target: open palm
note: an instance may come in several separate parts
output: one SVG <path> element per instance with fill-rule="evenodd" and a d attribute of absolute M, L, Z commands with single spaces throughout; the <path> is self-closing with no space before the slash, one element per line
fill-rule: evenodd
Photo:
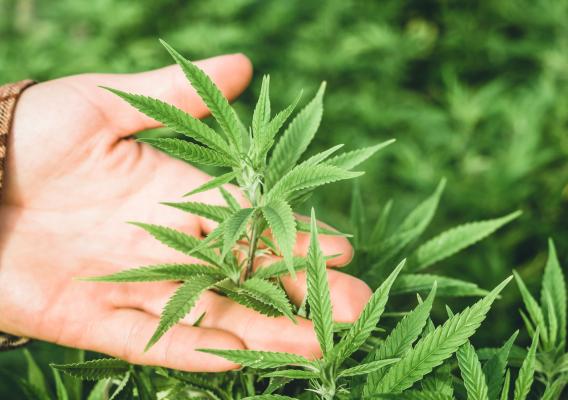
<path fill-rule="evenodd" d="M 188 261 L 188 257 L 167 248 L 138 228 L 124 222 L 133 220 L 170 226 L 196 236 L 203 236 L 213 228 L 212 222 L 157 204 L 164 201 L 175 201 L 183 193 L 209 179 L 203 172 L 131 139 L 133 133 L 159 125 L 98 86 L 106 86 L 159 98 L 199 117 L 207 115 L 206 107 L 187 83 L 177 66 L 169 66 L 158 70 L 130 75 L 88 74 L 68 77 L 36 85 L 25 91 L 18 105 L 10 138 L 6 187 L 0 206 L 0 330 L 11 333 L 109 354 L 134 363 L 164 366 L 189 371 L 223 371 L 237 366 L 223 359 L 192 350 L 198 348 L 246 348 L 294 352 L 310 357 L 319 357 L 319 348 L 310 321 L 300 319 L 296 325 L 285 317 L 269 318 L 212 292 L 206 292 L 188 316 L 145 354 L 143 349 L 157 325 L 161 309 L 177 287 L 176 283 L 109 284 L 77 281 L 73 278 L 105 274 L 140 265 Z M 344 322 L 354 321 L 370 296 L 370 290 L 363 282 L 335 270 L 328 270 L 335 319 Z M 233 99 L 244 90 L 251 78 L 252 68 L 247 58 L 241 55 L 229 55 L 197 62 L 229 98 Z M 321 236 L 321 245 L 326 255 L 342 254 L 328 262 L 328 266 L 341 266 L 350 260 L 352 249 L 344 238 Z M 284 277 L 284 285 L 293 301 L 300 304 L 305 294 L 305 276 L 299 272 L 298 280 Z M 211 203 L 222 203 L 217 191 L 195 195 L 196 200 Z M 296 254 L 305 254 L 308 242 L 307 235 L 298 234 Z M 191 325 L 204 312 L 205 316 L 197 328 Z"/>

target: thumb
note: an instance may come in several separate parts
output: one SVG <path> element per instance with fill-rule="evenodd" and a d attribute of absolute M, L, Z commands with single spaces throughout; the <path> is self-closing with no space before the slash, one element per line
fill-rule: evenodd
<path fill-rule="evenodd" d="M 103 114 L 112 132 L 119 136 L 127 136 L 142 130 L 154 128 L 161 126 L 158 122 L 144 115 L 120 98 L 98 86 L 106 86 L 130 93 L 139 94 L 159 99 L 180 108 L 197 118 L 202 118 L 210 114 L 206 106 L 189 83 L 178 64 L 146 72 L 130 74 L 87 74 L 73 77 L 75 86 L 79 88 Z M 252 65 L 249 59 L 242 54 L 232 54 L 219 56 L 199 61 L 194 63 L 207 74 L 219 88 L 225 97 L 232 101 L 248 86 L 252 76 Z"/>

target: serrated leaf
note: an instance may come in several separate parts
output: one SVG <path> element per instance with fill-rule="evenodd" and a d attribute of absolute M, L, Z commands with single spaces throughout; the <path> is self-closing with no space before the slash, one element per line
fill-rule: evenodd
<path fill-rule="evenodd" d="M 509 399 L 510 385 L 511 378 L 509 369 L 507 369 L 505 376 L 505 381 L 504 379 L 503 387 L 501 393 L 500 400 L 505 400 Z"/>
<path fill-rule="evenodd" d="M 442 178 L 434 193 L 412 210 L 402 222 L 394 233 L 375 247 L 370 249 L 373 254 L 380 255 L 383 260 L 389 260 L 401 251 L 405 247 L 422 234 L 430 223 L 435 213 L 442 193 L 445 187 L 446 180 Z"/>
<path fill-rule="evenodd" d="M 263 76 L 260 94 L 253 113 L 252 123 L 252 127 L 253 135 L 256 141 L 260 140 L 259 136 L 263 134 L 266 126 L 270 120 L 271 109 L 269 93 L 269 87 L 270 79 L 268 75 Z"/>
<path fill-rule="evenodd" d="M 325 88 L 325 83 L 323 83 L 314 98 L 292 121 L 281 137 L 274 149 L 268 165 L 267 187 L 272 187 L 278 179 L 294 167 L 312 140 L 319 126 L 323 112 L 323 106 L 322 101 Z"/>
<path fill-rule="evenodd" d="M 171 280 L 176 281 L 189 279 L 197 275 L 208 275 L 215 277 L 222 278 L 220 270 L 211 266 L 200 264 L 160 264 L 124 270 L 110 275 L 90 277 L 81 280 L 97 282 L 140 282 L 163 281 Z"/>
<path fill-rule="evenodd" d="M 206 218 L 216 222 L 222 222 L 230 216 L 231 216 L 232 212 L 231 208 L 227 207 L 208 204 L 196 202 L 182 202 L 176 203 L 168 202 L 164 202 L 160 204 L 162 204 L 185 211 L 186 212 Z"/>
<path fill-rule="evenodd" d="M 380 346 L 367 356 L 366 361 L 373 361 L 401 357 L 405 355 L 419 336 L 425 326 L 431 311 L 437 288 L 435 281 L 430 292 L 426 299 L 422 302 L 413 310 L 404 317 L 395 327 Z M 371 394 L 372 388 L 376 387 L 384 375 L 383 371 L 377 371 L 369 374 L 363 390 L 363 394 Z"/>
<path fill-rule="evenodd" d="M 254 276 L 258 278 L 266 279 L 280 276 L 280 275 L 288 273 L 289 271 L 287 264 L 283 261 L 285 260 L 281 260 L 267 266 L 263 266 L 255 271 Z M 305 269 L 307 265 L 306 259 L 302 257 L 293 257 L 292 264 L 293 262 L 293 270 L 298 271 Z"/>
<path fill-rule="evenodd" d="M 145 351 L 155 344 L 168 330 L 184 317 L 189 312 L 203 292 L 214 286 L 220 279 L 206 275 L 197 275 L 187 280 L 179 287 L 163 309 L 158 326 L 156 330 L 146 346 Z"/>
<path fill-rule="evenodd" d="M 344 153 L 334 157 L 327 161 L 326 160 L 326 164 L 336 166 L 348 170 L 350 170 L 356 167 L 380 150 L 391 144 L 395 142 L 395 138 L 387 141 L 380 143 L 376 145 L 367 147 Z"/>
<path fill-rule="evenodd" d="M 188 113 L 160 100 L 141 95 L 131 94 L 115 89 L 109 88 L 105 88 L 122 98 L 141 112 L 170 128 L 187 136 L 227 156 L 232 158 L 230 147 L 220 135 L 204 123 L 198 119 L 193 117 Z"/>
<path fill-rule="evenodd" d="M 479 360 L 473 347 L 467 340 L 466 343 L 458 349 L 457 354 L 458 364 L 467 393 L 468 400 L 489 400 L 488 393 L 487 383 L 480 364 Z"/>
<path fill-rule="evenodd" d="M 264 160 L 274 141 L 275 136 L 292 113 L 297 105 L 301 97 L 301 92 L 296 98 L 293 103 L 279 113 L 267 124 L 266 128 L 263 132 L 255 141 L 255 145 L 258 150 L 257 153 L 259 160 Z"/>
<path fill-rule="evenodd" d="M 203 184 L 189 192 L 183 195 L 185 197 L 190 196 L 199 193 L 214 189 L 231 182 L 238 174 L 234 171 L 219 176 L 212 179 Z"/>
<path fill-rule="evenodd" d="M 344 370 L 339 373 L 337 377 L 347 377 L 361 375 L 366 375 L 370 373 L 374 372 L 387 366 L 397 362 L 401 359 L 397 358 L 393 358 L 391 359 L 385 359 L 361 364 Z"/>
<path fill-rule="evenodd" d="M 518 334 L 517 330 L 507 341 L 483 366 L 483 372 L 486 378 L 488 390 L 488 396 L 490 400 L 497 400 L 502 386 L 510 350 Z"/>
<path fill-rule="evenodd" d="M 318 226 L 318 233 L 321 235 L 337 236 L 348 237 L 352 237 L 353 235 L 345 233 L 339 231 L 334 228 L 327 228 L 322 226 Z M 297 219 L 296 222 L 296 228 L 298 232 L 310 232 L 311 227 L 309 222 L 307 222 Z"/>
<path fill-rule="evenodd" d="M 289 198 L 291 194 L 297 191 L 305 189 L 312 188 L 326 184 L 342 180 L 351 179 L 362 175 L 362 172 L 356 172 L 348 171 L 332 166 L 322 164 L 316 165 L 309 165 L 301 164 L 282 177 L 266 195 L 266 201 L 270 202 L 274 200 Z"/>
<path fill-rule="evenodd" d="M 518 211 L 502 217 L 495 219 L 464 224 L 446 231 L 423 244 L 417 249 L 411 259 L 411 270 L 421 270 L 462 250 L 476 243 L 519 216 L 522 212 Z"/>
<path fill-rule="evenodd" d="M 116 378 L 121 376 L 130 370 L 130 365 L 124 361 L 112 358 L 102 358 L 81 363 L 67 364 L 49 364 L 54 368 L 62 372 L 77 378 L 85 380 L 98 380 L 108 378 Z"/>
<path fill-rule="evenodd" d="M 557 322 L 557 336 L 559 340 L 558 344 L 560 348 L 564 348 L 566 340 L 567 318 L 567 293 L 565 280 L 563 272 L 558 260 L 554 243 L 550 238 L 549 245 L 548 259 L 545 268 L 544 275 L 542 280 L 541 301 L 545 315 L 549 315 L 549 312 L 553 312 Z M 551 308 L 546 300 L 547 292 L 551 299 L 552 306 Z"/>
<path fill-rule="evenodd" d="M 223 240 L 222 259 L 226 255 L 245 232 L 249 221 L 255 210 L 252 208 L 243 208 L 232 214 L 223 224 Z"/>
<path fill-rule="evenodd" d="M 243 138 L 247 134 L 245 129 L 235 112 L 225 97 L 206 73 L 181 55 L 164 41 L 160 40 L 162 44 L 178 64 L 193 87 L 207 106 L 209 110 L 222 129 L 230 143 L 234 144 L 239 152 L 243 150 Z"/>
<path fill-rule="evenodd" d="M 158 240 L 167 246 L 187 255 L 189 255 L 211 264 L 219 266 L 220 263 L 218 255 L 213 251 L 208 249 L 201 249 L 198 251 L 194 251 L 200 245 L 201 241 L 197 238 L 176 230 L 158 225 L 135 222 L 130 223 L 145 230 Z"/>
<path fill-rule="evenodd" d="M 285 262 L 291 275 L 295 277 L 295 271 L 293 268 L 293 250 L 296 240 L 296 224 L 294 215 L 290 205 L 283 200 L 279 199 L 275 199 L 262 207 L 262 212 L 271 229 L 273 235 L 282 253 Z"/>
<path fill-rule="evenodd" d="M 240 287 L 240 291 L 246 291 L 249 295 L 266 304 L 278 310 L 282 314 L 286 316 L 293 321 L 297 321 L 292 311 L 291 305 L 286 294 L 283 289 L 266 280 L 256 277 L 252 277 L 244 282 Z"/>
<path fill-rule="evenodd" d="M 371 388 L 373 393 L 399 393 L 410 387 L 451 355 L 472 336 L 485 318 L 498 294 L 512 278 L 510 277 L 499 285 L 485 297 L 466 309 L 450 318 L 441 326 L 437 327 L 422 338 L 417 343 L 402 359 L 390 369 L 385 376 L 375 388 Z"/>
<path fill-rule="evenodd" d="M 438 275 L 424 274 L 401 274 L 393 286 L 392 290 L 392 294 L 402 294 L 409 293 L 424 292 L 430 289 L 435 281 L 438 285 L 438 294 L 441 296 L 453 297 L 472 296 L 483 296 L 488 294 L 489 292 L 480 288 L 475 284 L 470 282 Z"/>
<path fill-rule="evenodd" d="M 151 145 L 173 157 L 177 158 L 190 163 L 195 163 L 205 165 L 224 167 L 232 167 L 237 166 L 236 162 L 224 155 L 220 153 L 202 146 L 180 139 L 172 138 L 141 138 L 137 141 Z"/>
<path fill-rule="evenodd" d="M 331 302 L 326 263 L 323 253 L 319 245 L 318 231 L 314 208 L 311 209 L 311 234 L 310 243 L 307 256 L 307 285 L 308 303 L 310 306 L 310 316 L 313 322 L 315 331 L 324 359 L 329 355 L 333 348 L 333 327 L 332 306 Z"/>
<path fill-rule="evenodd" d="M 311 367 L 311 364 L 309 360 L 301 356 L 288 353 L 250 350 L 234 350 L 212 349 L 198 349 L 198 351 L 219 356 L 235 363 L 248 367 L 262 369 L 278 368 L 280 367 L 293 365 Z"/>
<path fill-rule="evenodd" d="M 324 161 L 343 146 L 343 144 L 340 144 L 318 153 L 312 156 L 303 162 L 302 163 L 301 165 L 315 165 L 319 164 Z"/>
<path fill-rule="evenodd" d="M 539 332 L 537 331 L 533 337 L 531 345 L 521 367 L 515 384 L 514 393 L 514 400 L 525 400 L 529 393 L 534 379 L 536 354 L 539 338 Z"/>
<path fill-rule="evenodd" d="M 535 327 L 538 328 L 543 344 L 548 344 L 548 339 L 547 328 L 546 324 L 542 310 L 537 302 L 531 294 L 521 277 L 516 271 L 513 271 L 517 284 L 527 311 L 530 318 Z"/>
<path fill-rule="evenodd" d="M 272 305 L 258 300 L 258 299 L 250 294 L 246 291 L 241 291 L 237 290 L 231 291 L 223 288 L 223 292 L 228 297 L 235 302 L 269 317 L 275 317 L 280 316 L 283 314 Z"/>
<path fill-rule="evenodd" d="M 319 374 L 315 372 L 296 369 L 289 369 L 285 370 L 280 370 L 264 374 L 260 377 L 265 378 L 281 377 L 295 379 L 315 379 L 319 377 Z"/>
<path fill-rule="evenodd" d="M 235 198 L 231 193 L 221 186 L 219 189 L 222 195 L 222 196 L 230 209 L 234 212 L 240 209 L 241 207 L 237 200 Z"/>
<path fill-rule="evenodd" d="M 384 281 L 374 293 L 357 320 L 351 328 L 334 349 L 332 356 L 338 366 L 348 357 L 357 350 L 368 338 L 377 324 L 385 308 L 390 289 L 398 275 L 407 261 L 403 260 Z"/>
<path fill-rule="evenodd" d="M 558 327 L 558 323 L 557 316 L 555 312 L 555 306 L 549 291 L 545 289 L 541 295 L 545 303 L 542 304 L 543 312 L 545 312 L 546 321 L 548 328 L 549 341 L 548 345 L 548 349 L 554 349 L 557 342 Z"/>

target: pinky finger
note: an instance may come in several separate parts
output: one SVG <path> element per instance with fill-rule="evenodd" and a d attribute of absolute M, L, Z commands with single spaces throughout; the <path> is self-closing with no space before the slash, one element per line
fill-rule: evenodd
<path fill-rule="evenodd" d="M 203 328 L 177 324 L 173 327 L 152 347 L 144 353 L 144 347 L 158 325 L 158 318 L 142 311 L 131 309 L 115 309 L 104 316 L 86 330 L 78 347 L 107 354 L 124 360 L 134 364 L 158 366 L 191 372 L 220 372 L 235 369 L 239 366 L 222 358 L 196 351 L 201 348 L 232 349 L 245 349 L 242 341 L 234 335 L 223 330 Z"/>

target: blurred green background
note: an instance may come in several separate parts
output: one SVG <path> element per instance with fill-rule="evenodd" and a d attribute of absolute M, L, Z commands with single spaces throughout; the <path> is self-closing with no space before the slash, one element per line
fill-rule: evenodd
<path fill-rule="evenodd" d="M 440 264 L 446 274 L 470 280 L 491 289 L 516 267 L 534 289 L 541 276 L 548 236 L 554 237 L 564 266 L 568 257 L 568 24 L 568 1 L 555 0 L 445 1 L 414 0 L 353 1 L 251 0 L 213 1 L 149 0 L 48 0 L 0 0 L 0 82 L 31 78 L 43 80 L 84 72 L 135 72 L 167 65 L 172 61 L 156 39 L 163 38 L 192 60 L 229 52 L 244 52 L 255 63 L 254 83 L 237 104 L 244 115 L 249 115 L 263 74 L 271 74 L 273 104 L 284 108 L 303 87 L 309 97 L 322 80 L 328 81 L 324 120 L 313 150 L 344 142 L 347 150 L 396 137 L 397 143 L 365 165 L 367 172 L 361 182 L 364 202 L 372 216 L 391 197 L 400 216 L 431 192 L 442 176 L 449 180 L 438 214 L 428 234 L 471 220 L 496 217 L 520 208 L 524 213 L 520 219 L 477 246 Z M 511 286 L 474 341 L 480 346 L 495 345 L 520 325 L 518 291 Z M 323 219 L 347 227 L 351 187 L 347 184 L 318 192 L 316 197 Z M 23 355 L 18 352 L 0 356 L 0 367 L 22 368 Z M 35 344 L 39 359 L 47 360 L 59 351 L 53 347 Z M 4 398 L 7 383 L 0 383 L 0 398 Z"/>

